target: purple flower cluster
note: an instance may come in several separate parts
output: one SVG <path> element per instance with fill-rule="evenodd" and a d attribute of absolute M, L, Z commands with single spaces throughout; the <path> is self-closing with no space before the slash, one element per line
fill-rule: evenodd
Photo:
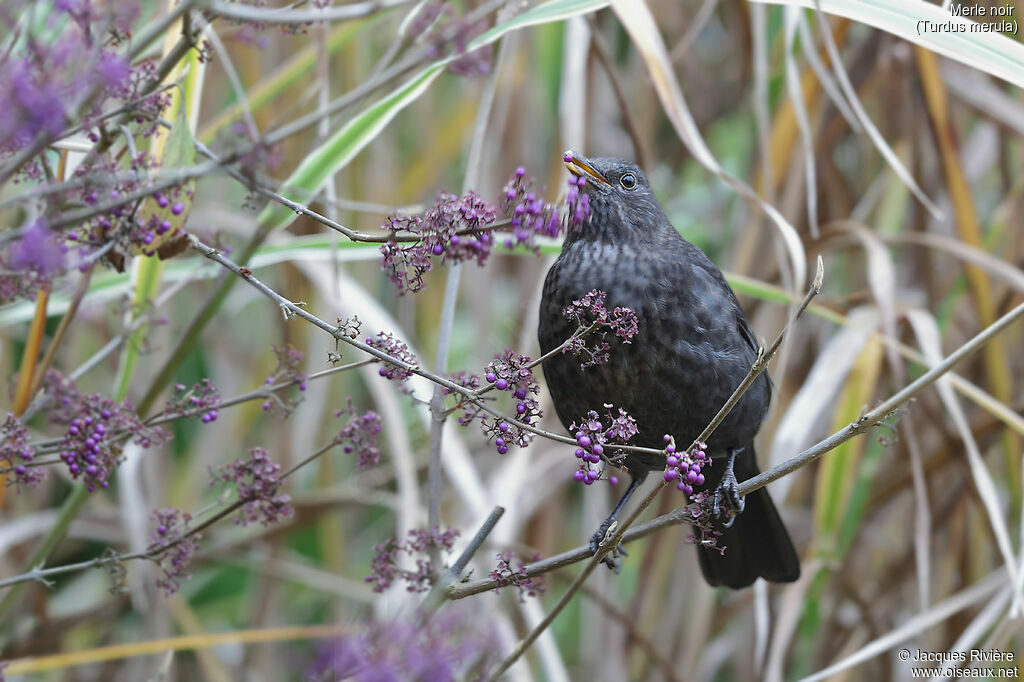
<path fill-rule="evenodd" d="M 19 493 L 25 488 L 36 488 L 45 476 L 43 469 L 32 465 L 35 455 L 35 448 L 31 445 L 28 429 L 12 414 L 8 414 L 1 431 L 3 440 L 0 444 L 0 461 L 8 474 L 13 473 L 13 477 L 8 476 L 6 486 L 14 485 Z"/>
<path fill-rule="evenodd" d="M 165 508 L 152 511 L 151 519 L 156 525 L 154 530 L 150 535 L 150 545 L 148 550 L 163 572 L 163 576 L 156 581 L 156 585 L 163 590 L 166 597 L 178 591 L 182 581 L 191 577 L 187 570 L 193 555 L 198 548 L 198 543 L 202 536 L 200 533 L 189 534 L 188 525 L 193 518 L 190 514 L 181 510 L 172 508 Z"/>
<path fill-rule="evenodd" d="M 428 620 L 415 619 L 409 622 L 374 623 L 364 628 L 354 629 L 319 649 L 314 660 L 307 669 L 305 678 L 311 682 L 329 680 L 354 680 L 358 682 L 449 682 L 480 679 L 481 672 L 490 668 L 496 647 L 496 637 L 492 626 L 473 609 L 449 607 Z"/>
<path fill-rule="evenodd" d="M 415 366 L 417 362 L 415 355 L 411 352 L 406 344 L 395 337 L 392 333 L 381 331 L 374 336 L 365 338 L 367 345 L 409 365 Z M 379 375 L 390 380 L 404 381 L 413 373 L 391 362 L 386 362 L 378 371 Z"/>
<path fill-rule="evenodd" d="M 716 528 L 715 518 L 712 512 L 713 496 L 709 491 L 699 491 L 690 496 L 690 502 L 686 507 L 686 518 L 695 532 L 687 537 L 687 542 L 699 545 L 707 549 L 715 549 L 722 553 L 726 550 L 726 546 L 717 544 L 722 532 Z"/>
<path fill-rule="evenodd" d="M 264 411 L 286 417 L 302 402 L 302 394 L 307 389 L 306 381 L 307 375 L 299 370 L 304 354 L 290 345 L 282 347 L 274 345 L 272 349 L 277 357 L 277 365 L 271 375 L 266 378 L 265 382 L 266 386 L 282 383 L 293 385 L 297 388 L 297 392 L 286 393 L 279 391 L 265 401 L 261 406 Z"/>
<path fill-rule="evenodd" d="M 0 304 L 12 302 L 20 298 L 33 298 L 41 287 L 63 271 L 64 258 L 67 247 L 58 241 L 43 218 L 36 218 L 24 230 L 20 239 L 13 242 L 0 256 L 0 271 L 4 271 L 0 276 Z"/>
<path fill-rule="evenodd" d="M 374 547 L 376 554 L 371 563 L 371 574 L 365 577 L 365 581 L 373 584 L 373 591 L 379 593 L 383 592 L 392 586 L 397 579 L 405 581 L 409 592 L 423 592 L 428 590 L 433 583 L 435 568 L 427 557 L 435 547 L 449 552 L 460 532 L 454 528 L 441 532 L 435 527 L 428 530 L 414 529 L 409 531 L 407 539 L 400 541 L 394 538 L 390 538 Z M 399 565 L 400 553 L 416 558 L 416 571 L 403 569 Z"/>
<path fill-rule="evenodd" d="M 678 481 L 676 488 L 687 495 L 693 495 L 693 486 L 698 486 L 704 484 L 705 476 L 701 472 L 704 466 L 710 465 L 711 460 L 706 456 L 706 444 L 700 441 L 688 452 L 677 453 L 673 439 L 669 435 L 665 435 L 666 469 L 664 475 L 664 480 L 670 482 Z"/>
<path fill-rule="evenodd" d="M 467 425 L 484 414 L 482 409 L 463 394 L 444 386 L 443 391 L 444 395 L 456 395 L 456 401 L 453 410 L 462 410 L 462 414 L 456 419 L 461 426 Z M 481 378 L 476 374 L 461 370 L 446 376 L 450 381 L 469 390 L 474 391 L 480 387 Z"/>
<path fill-rule="evenodd" d="M 365 468 L 376 466 L 380 460 L 380 451 L 377 444 L 376 437 L 382 430 L 382 424 L 380 416 L 372 411 L 368 411 L 361 415 L 356 415 L 350 399 L 347 408 L 335 411 L 335 416 L 340 418 L 344 413 L 352 416 L 335 437 L 335 443 L 344 443 L 343 449 L 346 454 L 358 454 L 358 468 Z"/>
<path fill-rule="evenodd" d="M 454 11 L 451 5 L 435 0 L 422 6 L 410 25 L 408 34 L 412 36 L 423 36 L 428 45 L 427 56 L 437 59 L 450 52 L 455 58 L 448 64 L 449 71 L 459 76 L 485 75 L 489 72 L 491 63 L 491 46 L 485 46 L 472 51 L 467 51 L 469 41 L 487 28 L 487 22 L 482 20 L 472 23 L 460 17 L 454 17 Z"/>
<path fill-rule="evenodd" d="M 580 461 L 579 467 L 574 474 L 574 480 L 589 485 L 600 478 L 601 470 L 594 466 L 600 463 L 602 459 L 607 459 L 605 446 L 626 444 L 638 432 L 635 419 L 619 407 L 618 414 L 613 413 L 613 405 L 605 404 L 606 414 L 606 427 L 597 412 L 592 410 L 585 418 L 570 425 L 569 431 L 574 434 L 577 444 L 575 455 Z"/>
<path fill-rule="evenodd" d="M 201 423 L 210 423 L 216 420 L 218 416 L 218 408 L 221 400 L 220 391 L 210 379 L 205 378 L 188 389 L 182 384 L 175 384 L 175 395 L 167 401 L 164 411 L 168 415 L 172 414 L 180 417 L 191 416 L 200 416 Z"/>
<path fill-rule="evenodd" d="M 166 431 L 154 426 L 146 426 L 129 403 L 120 403 L 99 394 L 80 395 L 72 382 L 65 380 L 56 370 L 46 374 L 46 392 L 54 400 L 55 408 L 51 413 L 51 419 L 69 424 L 60 444 L 60 459 L 64 461 L 74 479 L 83 479 L 89 491 L 108 487 L 110 474 L 119 464 L 124 436 L 130 436 L 135 444 L 145 448 L 162 446 L 171 437 Z"/>
<path fill-rule="evenodd" d="M 511 249 L 519 245 L 539 253 L 539 249 L 534 238 L 538 235 L 554 238 L 562 232 L 562 223 L 555 206 L 546 202 L 533 190 L 534 182 L 532 178 L 527 178 L 525 169 L 520 165 L 503 189 L 503 214 L 508 217 L 513 236 L 505 240 L 504 247 Z"/>
<path fill-rule="evenodd" d="M 496 568 L 490 572 L 489 577 L 500 586 L 515 585 L 519 592 L 520 602 L 524 602 L 526 597 L 535 597 L 545 592 L 546 588 L 544 575 L 529 576 L 526 571 L 526 564 L 521 560 L 517 560 L 513 552 L 497 554 L 498 563 Z M 535 562 L 539 560 L 540 554 L 535 554 L 531 560 Z M 512 561 L 516 561 L 517 569 L 512 568 Z"/>
<path fill-rule="evenodd" d="M 81 395 L 75 383 L 56 369 L 49 368 L 44 375 L 43 388 L 51 407 L 49 414 L 51 422 L 62 424 L 68 424 L 75 416 L 76 407 L 81 400 Z"/>
<path fill-rule="evenodd" d="M 516 353 L 510 349 L 506 349 L 487 365 L 483 379 L 497 390 L 510 392 L 516 401 L 514 421 L 532 427 L 542 415 L 539 402 L 533 396 L 540 394 L 540 388 L 531 368 L 532 359 L 528 356 Z M 492 423 L 484 421 L 484 430 L 489 438 L 493 438 L 498 454 L 507 454 L 509 444 L 514 443 L 524 448 L 529 444 L 532 434 L 500 419 Z"/>
<path fill-rule="evenodd" d="M 425 286 L 423 275 L 433 268 L 433 257 L 445 262 L 456 263 L 473 260 L 481 266 L 487 261 L 494 240 L 488 229 L 495 219 L 496 209 L 471 190 L 461 198 L 455 195 L 440 193 L 433 206 L 420 216 L 391 215 L 382 227 L 392 233 L 392 239 L 381 246 L 382 266 L 400 293 L 421 291 Z M 415 242 L 399 242 L 393 238 L 400 232 L 417 237 Z"/>
<path fill-rule="evenodd" d="M 617 307 L 609 312 L 605 306 L 606 292 L 592 290 L 582 298 L 575 300 L 563 310 L 563 315 L 568 319 L 576 322 L 578 327 L 573 337 L 569 339 L 562 352 L 571 354 L 581 358 L 581 369 L 601 364 L 609 359 L 610 344 L 605 340 L 610 332 L 622 343 L 628 344 L 638 332 L 638 320 L 634 310 L 626 307 Z"/>
<path fill-rule="evenodd" d="M 104 104 L 122 94 L 132 69 L 124 59 L 95 40 L 94 27 L 105 25 L 123 27 L 123 17 L 104 17 L 99 15 L 99 8 L 86 1 L 61 0 L 54 5 L 55 18 L 63 13 L 73 19 L 47 40 L 29 39 L 0 62 L 0 101 L 4 102 L 0 115 L 0 156 L 11 154 L 40 136 L 53 139 L 62 133 L 70 118 L 87 105 L 86 113 L 101 111 Z M 16 22 L 15 13 L 4 11 L 0 16 L 0 24 L 14 30 Z"/>
<path fill-rule="evenodd" d="M 261 448 L 251 448 L 249 460 L 236 459 L 233 463 L 219 467 L 211 472 L 211 485 L 233 483 L 236 487 L 238 500 L 244 503 L 235 523 L 244 526 L 259 520 L 263 526 L 269 526 L 293 515 L 290 495 L 279 493 L 281 466 L 271 461 L 268 452 Z"/>

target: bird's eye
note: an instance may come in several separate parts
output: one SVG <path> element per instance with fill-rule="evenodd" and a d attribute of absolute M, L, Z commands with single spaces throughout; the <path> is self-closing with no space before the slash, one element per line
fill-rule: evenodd
<path fill-rule="evenodd" d="M 623 175 L 620 179 L 620 184 L 623 188 L 628 190 L 635 188 L 637 183 L 635 175 L 628 173 Z"/>

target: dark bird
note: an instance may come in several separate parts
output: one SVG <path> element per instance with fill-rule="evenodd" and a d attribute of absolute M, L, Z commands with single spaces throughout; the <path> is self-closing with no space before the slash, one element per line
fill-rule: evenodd
<path fill-rule="evenodd" d="M 563 316 L 562 309 L 594 289 L 607 292 L 607 309 L 625 306 L 635 310 L 640 329 L 629 344 L 615 342 L 605 363 L 582 369 L 578 358 L 559 353 L 543 362 L 543 371 L 559 418 L 566 429 L 593 410 L 602 413 L 605 403 L 623 408 L 637 420 L 638 432 L 628 444 L 663 450 L 665 433 L 686 446 L 700 434 L 742 381 L 759 353 L 759 346 L 737 298 L 720 271 L 699 248 L 681 238 L 653 194 L 645 174 L 632 162 L 610 158 L 588 159 L 569 151 L 564 156 L 569 172 L 586 179 L 590 219 L 566 237 L 560 255 L 546 276 L 540 308 L 538 337 L 543 354 L 556 348 L 574 332 L 577 325 Z M 753 443 L 771 399 L 771 381 L 762 373 L 706 443 L 713 460 L 701 489 L 721 493 L 738 515 L 716 521 L 717 547 L 697 546 L 701 568 L 708 583 L 739 589 L 762 577 L 773 582 L 793 582 L 799 577 L 799 559 L 775 507 L 764 487 L 742 498 L 736 492 L 737 481 L 759 474 Z M 592 540 L 594 549 L 629 498 L 650 471 L 665 470 L 665 456 L 628 453 L 616 462 L 632 476 L 628 490 Z"/>

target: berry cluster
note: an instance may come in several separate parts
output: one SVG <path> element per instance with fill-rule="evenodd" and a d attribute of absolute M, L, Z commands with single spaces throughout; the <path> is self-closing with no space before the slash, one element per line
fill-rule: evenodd
<path fill-rule="evenodd" d="M 384 592 L 398 579 L 405 581 L 409 592 L 423 592 L 429 589 L 434 579 L 435 568 L 427 557 L 434 547 L 450 552 L 460 531 L 453 529 L 441 532 L 435 527 L 428 530 L 422 529 L 414 529 L 409 531 L 407 539 L 400 541 L 394 538 L 390 538 L 374 547 L 376 554 L 371 562 L 371 574 L 365 577 L 365 582 L 372 583 L 374 592 L 379 593 Z M 422 555 L 416 558 L 417 570 L 413 571 L 398 566 L 400 552 L 411 556 Z"/>
<path fill-rule="evenodd" d="M 416 358 L 406 344 L 389 332 L 380 331 L 375 336 L 366 338 L 367 345 L 407 364 L 416 366 L 417 362 Z M 413 374 L 409 371 L 393 363 L 385 362 L 378 371 L 379 375 L 389 380 L 403 381 Z"/>
<path fill-rule="evenodd" d="M 504 247 L 511 249 L 519 245 L 539 253 L 539 248 L 534 241 L 537 235 L 555 238 L 563 231 L 561 221 L 555 206 L 546 202 L 532 189 L 534 182 L 532 178 L 527 178 L 524 167 L 518 167 L 513 175 L 503 189 L 503 214 L 508 217 L 513 236 L 504 241 Z"/>
<path fill-rule="evenodd" d="M 64 395 L 61 400 L 68 399 L 62 410 L 55 410 L 51 416 L 56 419 L 62 416 L 70 416 L 67 430 L 60 444 L 60 458 L 66 463 L 73 479 L 83 479 L 89 491 L 109 486 L 109 477 L 120 461 L 123 436 L 131 436 L 134 443 L 144 448 L 162 445 L 170 438 L 169 434 L 158 427 L 150 427 L 143 423 L 130 404 L 117 402 L 98 394 L 81 395 L 75 392 Z M 73 391 L 73 384 L 61 382 L 62 390 Z"/>
<path fill-rule="evenodd" d="M 563 353 L 568 353 L 581 358 L 581 369 L 601 364 L 609 360 L 611 345 L 606 340 L 610 331 L 622 344 L 630 344 L 639 329 L 637 316 L 632 308 L 618 307 L 609 312 L 605 305 L 606 293 L 595 289 L 587 293 L 583 298 L 575 300 L 563 309 L 563 316 L 577 324 L 577 330 L 563 348 Z"/>
<path fill-rule="evenodd" d="M 9 473 L 13 472 L 13 477 L 8 477 L 6 485 L 14 485 L 19 493 L 24 488 L 35 488 L 45 476 L 43 469 L 32 465 L 35 455 L 35 448 L 31 445 L 28 430 L 13 414 L 8 414 L 2 428 L 3 440 L 0 444 L 0 460 Z"/>
<path fill-rule="evenodd" d="M 433 206 L 420 216 L 391 215 L 382 227 L 391 233 L 392 239 L 381 246 L 382 266 L 400 293 L 421 291 L 425 286 L 423 275 L 434 268 L 432 258 L 439 258 L 443 262 L 457 263 L 472 260 L 482 267 L 489 255 L 494 241 L 489 229 L 496 216 L 495 207 L 470 190 L 461 198 L 455 195 L 440 193 Z M 400 232 L 414 235 L 418 239 L 413 242 L 400 242 L 393 238 Z"/>
<path fill-rule="evenodd" d="M 172 508 L 165 508 L 152 511 L 151 520 L 157 525 L 150 535 L 150 545 L 148 550 L 163 572 L 163 576 L 156 581 L 157 587 L 161 588 L 166 596 L 174 594 L 180 588 L 182 580 L 187 580 L 190 576 L 187 569 L 202 537 L 200 533 L 188 533 L 188 525 L 193 518 L 190 514 L 181 510 Z"/>
<path fill-rule="evenodd" d="M 702 472 L 703 467 L 709 465 L 710 461 L 706 453 L 706 443 L 699 442 L 688 452 L 677 453 L 673 437 L 665 435 L 666 468 L 663 479 L 668 482 L 678 481 L 676 488 L 687 495 L 693 495 L 694 487 L 702 485 L 706 478 Z"/>
<path fill-rule="evenodd" d="M 566 199 L 566 223 L 568 231 L 575 232 L 581 231 L 590 215 L 589 195 L 582 190 L 586 187 L 586 179 L 582 176 L 571 176 L 568 182 L 569 186 Z M 567 155 L 563 160 L 571 161 L 572 157 Z"/>
<path fill-rule="evenodd" d="M 259 520 L 264 527 L 278 522 L 283 518 L 291 517 L 294 512 L 289 495 L 278 492 L 280 485 L 281 466 L 271 461 L 268 452 L 261 448 L 251 448 L 249 460 L 237 459 L 232 463 L 211 471 L 211 485 L 233 483 L 236 487 L 238 500 L 244 503 L 235 523 L 244 526 Z"/>
<path fill-rule="evenodd" d="M 529 365 L 533 362 L 529 356 L 518 354 L 507 348 L 485 367 L 484 380 L 497 390 L 510 392 L 516 401 L 514 420 L 531 427 L 542 415 L 539 402 L 532 396 L 540 394 L 540 388 Z M 523 447 L 529 444 L 532 434 L 514 425 L 502 420 L 489 421 L 484 419 L 483 428 L 488 438 L 493 438 L 498 454 L 507 454 L 509 444 L 513 443 Z"/>
<path fill-rule="evenodd" d="M 524 602 L 526 597 L 535 597 L 545 592 L 546 588 L 543 573 L 536 576 L 529 576 L 526 571 L 526 565 L 521 559 L 517 561 L 517 569 L 512 569 L 512 563 L 516 558 L 513 552 L 497 554 L 498 563 L 496 568 L 490 572 L 489 577 L 500 586 L 515 585 L 519 592 L 520 602 Z M 535 562 L 539 560 L 540 554 L 535 554 L 531 560 Z"/>
<path fill-rule="evenodd" d="M 339 417 L 345 414 L 351 415 L 350 419 L 334 438 L 335 443 L 344 443 L 343 449 L 346 454 L 356 453 L 358 457 L 358 468 L 365 468 L 376 466 L 380 460 L 380 451 L 375 438 L 382 431 L 382 424 L 380 416 L 371 410 L 361 415 L 355 415 L 355 411 L 349 398 L 348 407 L 335 411 L 335 416 Z"/>
<path fill-rule="evenodd" d="M 595 467 L 603 459 L 607 459 L 605 451 L 607 445 L 623 445 L 638 433 L 635 419 L 619 407 L 618 414 L 614 414 L 612 405 L 605 403 L 607 428 L 603 423 L 598 413 L 592 409 L 584 419 L 570 425 L 569 429 L 576 439 L 577 445 L 575 455 L 580 461 L 579 467 L 574 474 L 574 480 L 589 485 L 600 478 L 601 470 Z M 609 480 L 614 484 L 618 479 L 610 476 Z"/>
<path fill-rule="evenodd" d="M 182 417 L 191 416 L 199 416 L 202 423 L 210 423 L 216 420 L 218 416 L 218 409 L 221 399 L 219 389 L 207 377 L 196 383 L 188 390 L 184 384 L 175 384 L 176 394 L 167 401 L 164 412 Z"/>
<path fill-rule="evenodd" d="M 390 616 L 364 624 L 351 623 L 337 639 L 316 644 L 316 655 L 304 672 L 303 680 L 355 680 L 361 682 L 448 682 L 456 680 L 480 680 L 484 671 L 490 670 L 496 662 L 496 652 L 501 652 L 494 619 L 482 618 L 478 607 L 450 604 L 428 618 Z"/>

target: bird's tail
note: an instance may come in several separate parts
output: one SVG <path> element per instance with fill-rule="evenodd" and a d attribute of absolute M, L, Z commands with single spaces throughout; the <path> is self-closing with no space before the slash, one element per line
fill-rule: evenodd
<path fill-rule="evenodd" d="M 761 577 L 771 582 L 795 582 L 800 576 L 799 561 L 791 540 L 766 489 L 761 488 L 745 497 L 744 511 L 737 516 L 732 526 L 728 528 L 716 523 L 715 529 L 721 532 L 716 541 L 716 547 L 698 546 L 698 556 L 703 575 L 711 586 L 723 585 L 735 589 L 746 587 L 752 584 L 756 578 Z M 749 445 L 735 457 L 734 470 L 737 480 L 741 482 L 759 473 L 753 446 Z M 713 465 L 711 469 L 718 469 L 717 475 L 708 478 L 718 480 L 724 467 Z M 704 488 L 713 491 L 719 481 L 711 480 Z"/>

